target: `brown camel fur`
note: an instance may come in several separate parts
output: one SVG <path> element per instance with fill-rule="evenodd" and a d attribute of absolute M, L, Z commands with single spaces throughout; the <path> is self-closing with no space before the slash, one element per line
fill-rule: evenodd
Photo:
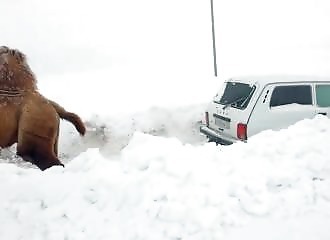
<path fill-rule="evenodd" d="M 58 140 L 60 119 L 56 111 L 50 102 L 37 92 L 28 91 L 18 96 L 13 96 L 2 98 L 0 108 L 0 147 L 8 147 L 17 142 L 17 155 L 21 156 L 26 161 L 28 161 L 34 164 L 43 170 L 55 165 L 60 165 L 64 166 L 57 157 Z"/>
<path fill-rule="evenodd" d="M 36 78 L 30 68 L 26 61 L 26 57 L 23 53 L 16 49 L 11 49 L 3 45 L 0 49 L 0 90 L 13 91 L 38 91 Z M 72 123 L 80 134 L 84 135 L 86 131 L 85 126 L 79 116 L 72 112 L 68 112 L 61 106 L 57 103 L 53 101 L 49 100 L 61 118 L 66 120 Z"/>
<path fill-rule="evenodd" d="M 80 134 L 84 135 L 86 130 L 84 125 L 78 115 L 67 111 L 57 103 L 47 99 L 39 93 L 36 84 L 36 80 L 26 61 L 25 55 L 19 51 L 11 49 L 7 47 L 0 47 L 0 147 L 8 147 L 17 142 L 17 154 L 25 160 L 33 163 L 43 170 L 55 165 L 60 165 L 64 166 L 57 157 L 58 149 L 58 142 L 60 118 L 66 119 L 72 123 Z"/>

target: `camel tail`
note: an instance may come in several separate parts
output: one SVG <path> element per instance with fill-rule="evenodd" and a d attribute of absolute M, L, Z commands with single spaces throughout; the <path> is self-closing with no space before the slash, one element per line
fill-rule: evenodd
<path fill-rule="evenodd" d="M 64 119 L 70 122 L 74 125 L 76 129 L 82 136 L 85 135 L 86 131 L 86 128 L 80 117 L 76 114 L 74 113 L 68 112 L 62 107 L 60 105 L 53 101 L 49 100 L 49 101 L 52 105 L 62 120 L 63 119 Z"/>

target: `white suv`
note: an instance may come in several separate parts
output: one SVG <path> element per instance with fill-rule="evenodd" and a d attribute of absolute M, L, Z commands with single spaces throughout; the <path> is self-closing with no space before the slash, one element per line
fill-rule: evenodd
<path fill-rule="evenodd" d="M 230 144 L 238 140 L 245 141 L 251 136 L 267 129 L 278 130 L 282 128 L 286 128 L 298 121 L 307 118 L 312 118 L 318 114 L 330 116 L 330 78 L 325 78 L 301 76 L 262 76 L 252 77 L 234 78 L 227 80 L 209 105 L 205 115 L 205 120 L 200 128 L 200 132 L 205 135 L 211 141 L 226 145 Z"/>

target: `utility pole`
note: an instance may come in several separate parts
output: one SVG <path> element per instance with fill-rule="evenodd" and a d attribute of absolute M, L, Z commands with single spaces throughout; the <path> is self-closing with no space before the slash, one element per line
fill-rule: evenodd
<path fill-rule="evenodd" d="M 213 56 L 214 68 L 214 72 L 216 78 L 217 76 L 217 64 L 216 51 L 215 34 L 214 16 L 213 5 L 213 0 L 209 0 L 211 1 L 211 13 L 212 29 L 212 33 L 213 49 Z"/>

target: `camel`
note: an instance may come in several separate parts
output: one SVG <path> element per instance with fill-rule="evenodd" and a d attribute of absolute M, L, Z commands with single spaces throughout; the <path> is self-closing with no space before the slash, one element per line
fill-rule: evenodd
<path fill-rule="evenodd" d="M 26 60 L 26 56 L 18 50 L 4 46 L 0 48 L 0 147 L 5 148 L 17 143 L 17 155 L 21 157 L 26 161 L 33 163 L 42 170 L 44 170 L 55 165 L 64 166 L 58 158 L 58 142 L 60 118 L 64 119 L 72 123 L 82 136 L 87 132 L 85 126 L 79 116 L 74 113 L 67 111 L 57 103 L 48 99 L 38 92 L 37 81 Z"/>

